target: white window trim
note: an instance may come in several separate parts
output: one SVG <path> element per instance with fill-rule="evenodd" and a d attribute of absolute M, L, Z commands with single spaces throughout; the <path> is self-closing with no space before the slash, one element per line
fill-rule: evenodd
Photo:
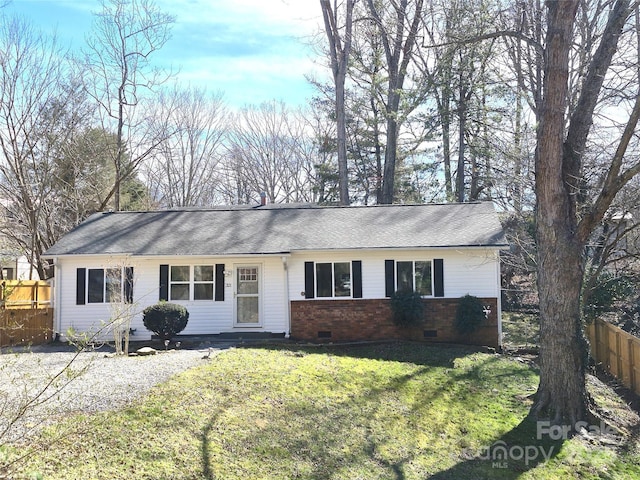
<path fill-rule="evenodd" d="M 215 264 L 170 264 L 169 266 L 168 293 L 169 301 L 176 302 L 215 302 Z M 213 281 L 195 281 L 195 266 L 202 266 L 211 267 L 213 270 Z M 212 298 L 208 299 L 195 299 L 195 285 L 212 284 Z M 189 281 L 172 281 L 172 267 L 189 267 Z M 187 285 L 189 290 L 189 299 L 176 299 L 172 298 L 172 285 Z"/>

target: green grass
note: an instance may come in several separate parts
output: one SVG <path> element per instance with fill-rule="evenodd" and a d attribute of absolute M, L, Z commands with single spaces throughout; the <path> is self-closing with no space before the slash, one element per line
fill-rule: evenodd
<path fill-rule="evenodd" d="M 33 446 L 38 451 L 21 462 L 13 478 L 27 478 L 36 471 L 46 479 L 351 479 L 447 479 L 632 478 L 640 475 L 635 449 L 618 450 L 589 446 L 575 439 L 558 444 L 536 441 L 536 425 L 525 417 L 530 405 L 527 397 L 536 390 L 537 373 L 527 365 L 504 357 L 463 348 L 394 343 L 373 346 L 296 348 L 244 348 L 227 351 L 159 386 L 141 402 L 119 411 L 71 418 L 44 433 Z M 553 448 L 553 458 L 548 462 L 509 459 L 499 465 L 481 456 L 494 442 L 505 442 L 509 448 L 531 446 Z M 24 454 L 26 446 L 11 448 L 8 456 Z"/>

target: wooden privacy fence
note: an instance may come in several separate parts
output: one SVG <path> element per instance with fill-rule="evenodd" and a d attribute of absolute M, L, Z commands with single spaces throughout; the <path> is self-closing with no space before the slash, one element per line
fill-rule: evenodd
<path fill-rule="evenodd" d="M 601 320 L 597 319 L 588 326 L 587 330 L 591 344 L 591 356 L 627 387 L 640 396 L 640 338 L 634 336 L 613 325 Z"/>
<path fill-rule="evenodd" d="M 0 284 L 0 304 L 1 308 L 14 309 L 46 308 L 50 306 L 51 294 L 51 288 L 49 284 L 43 281 L 23 280 L 3 280 Z"/>
<path fill-rule="evenodd" d="M 34 345 L 47 343 L 52 340 L 53 332 L 53 309 L 4 309 L 0 311 L 0 347 L 23 345 Z"/>

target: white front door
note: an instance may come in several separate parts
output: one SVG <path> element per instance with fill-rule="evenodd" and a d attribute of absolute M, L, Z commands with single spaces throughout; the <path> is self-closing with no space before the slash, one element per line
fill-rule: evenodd
<path fill-rule="evenodd" d="M 258 265 L 239 265 L 235 267 L 236 273 L 235 298 L 236 296 L 235 309 L 235 322 L 236 326 L 259 326 L 261 322 L 260 317 L 260 269 Z"/>

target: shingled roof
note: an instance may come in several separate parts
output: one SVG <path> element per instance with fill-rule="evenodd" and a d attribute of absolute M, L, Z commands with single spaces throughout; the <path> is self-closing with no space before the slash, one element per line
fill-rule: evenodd
<path fill-rule="evenodd" d="M 480 202 L 459 204 L 391 205 L 367 206 L 329 207 L 310 205 L 273 205 L 239 208 L 181 209 L 143 212 L 107 212 L 94 214 L 63 237 L 44 254 L 48 257 L 67 255 L 126 254 L 142 256 L 179 255 L 194 256 L 215 255 L 274 254 L 308 250 L 324 250 L 484 246 L 501 248 L 507 245 L 503 231 L 492 203 Z"/>

